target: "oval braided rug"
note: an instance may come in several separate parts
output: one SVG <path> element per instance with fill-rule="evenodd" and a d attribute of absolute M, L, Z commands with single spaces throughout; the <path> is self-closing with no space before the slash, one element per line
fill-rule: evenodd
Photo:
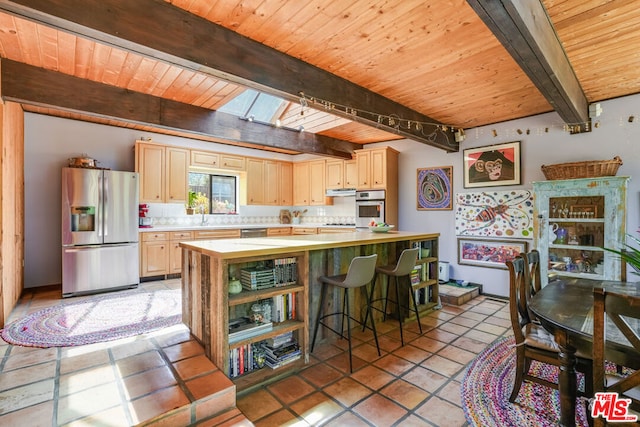
<path fill-rule="evenodd" d="M 53 347 L 76 346 L 119 339 L 138 335 L 181 323 L 181 290 L 161 290 L 153 292 L 127 291 L 110 293 L 98 296 L 84 297 L 79 301 L 64 301 L 55 306 L 37 311 L 7 325 L 1 332 L 2 338 L 10 344 L 42 348 Z"/>
<path fill-rule="evenodd" d="M 516 401 L 511 404 L 508 399 L 511 393 L 515 376 L 516 356 L 513 336 L 494 343 L 477 356 L 468 366 L 461 387 L 462 405 L 469 425 L 486 427 L 491 426 L 559 426 L 559 392 L 536 383 L 524 381 Z M 558 367 L 533 361 L 529 371 L 535 375 L 557 383 Z M 576 404 L 576 426 L 588 426 L 584 402 L 579 398 Z M 579 388 L 582 389 L 583 376 L 578 372 Z"/>

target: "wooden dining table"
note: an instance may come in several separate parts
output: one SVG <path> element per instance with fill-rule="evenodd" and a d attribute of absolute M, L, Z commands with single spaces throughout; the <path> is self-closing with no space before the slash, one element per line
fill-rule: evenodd
<path fill-rule="evenodd" d="M 590 355 L 592 350 L 593 334 L 593 288 L 602 287 L 607 291 L 636 296 L 640 296 L 640 283 L 593 280 L 582 278 L 562 278 L 551 282 L 534 295 L 530 303 L 530 309 L 539 319 L 543 327 L 553 334 L 559 347 L 560 369 L 558 382 L 560 395 L 561 426 L 575 426 L 575 418 L 577 389 L 575 365 L 576 361 L 576 351 Z M 636 351 L 612 323 L 607 323 L 606 334 L 606 358 L 619 365 L 635 369 L 640 369 L 640 353 Z M 637 322 L 633 326 L 640 331 L 640 327 Z"/>

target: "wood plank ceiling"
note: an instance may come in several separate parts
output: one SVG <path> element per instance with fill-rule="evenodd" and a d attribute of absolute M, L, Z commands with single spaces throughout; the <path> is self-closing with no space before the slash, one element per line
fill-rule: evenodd
<path fill-rule="evenodd" d="M 168 4 L 353 83 L 433 120 L 433 124 L 465 129 L 553 111 L 552 104 L 474 10 L 472 0 L 390 0 L 386 1 L 292 0 L 157 0 L 156 5 Z M 201 70 L 166 61 L 161 55 L 153 56 L 89 38 L 22 17 L 10 10 L 14 3 L 32 7 L 39 2 L 0 0 L 0 34 L 0 56 L 10 60 L 127 90 L 215 111 L 243 91 L 245 86 Z M 640 92 L 640 10 L 634 0 L 541 0 L 587 103 L 596 102 Z M 391 129 L 363 123 L 332 111 L 323 104 L 313 104 L 301 115 L 302 104 L 289 97 L 290 104 L 278 116 L 284 125 L 293 128 L 303 125 L 307 132 L 360 145 L 406 137 Z M 25 108 L 31 111 L 210 140 L 292 153 L 297 150 L 220 139 L 214 135 L 196 134 L 146 123 L 130 122 L 117 117 L 67 109 L 43 103 L 25 103 Z M 381 113 L 365 107 L 359 107 L 356 115 Z M 317 93 L 310 95 L 329 103 L 335 101 Z M 250 63 L 252 59 L 239 56 L 235 60 Z M 216 53 L 217 46 L 201 46 Z M 75 0 L 75 7 L 82 8 L 83 2 Z"/>

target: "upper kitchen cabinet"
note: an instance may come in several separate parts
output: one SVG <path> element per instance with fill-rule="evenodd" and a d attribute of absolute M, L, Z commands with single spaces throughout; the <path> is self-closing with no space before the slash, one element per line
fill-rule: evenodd
<path fill-rule="evenodd" d="M 252 205 L 262 205 L 266 204 L 265 200 L 266 198 L 265 191 L 265 167 L 263 159 L 253 158 L 246 159 L 247 182 L 246 181 L 247 189 L 247 204 Z"/>
<path fill-rule="evenodd" d="M 139 202 L 144 203 L 187 203 L 187 180 L 189 160 L 189 150 L 177 147 L 172 147 L 146 142 L 137 141 L 135 147 L 135 157 L 136 171 L 140 176 L 140 189 Z"/>
<path fill-rule="evenodd" d="M 351 160 L 344 160 L 344 188 L 356 188 L 358 180 L 358 174 L 357 163 L 355 159 Z"/>
<path fill-rule="evenodd" d="M 563 276 L 588 278 L 596 280 L 620 280 L 623 276 L 623 267 L 618 256 L 602 248 L 610 248 L 619 249 L 621 244 L 625 242 L 626 206 L 626 196 L 628 177 L 601 177 L 567 180 L 552 180 L 533 183 L 535 206 L 535 247 L 540 251 L 540 271 L 543 284 L 547 283 L 549 274 Z"/>
<path fill-rule="evenodd" d="M 398 175 L 398 152 L 389 147 L 373 149 L 356 150 L 357 176 L 357 180 L 356 189 L 360 190 L 381 189 L 397 191 Z"/>
<path fill-rule="evenodd" d="M 279 206 L 289 206 L 293 205 L 293 164 L 290 162 L 284 162 L 280 161 L 277 165 L 278 202 Z"/>
<path fill-rule="evenodd" d="M 238 156 L 230 154 L 210 152 L 207 151 L 191 150 L 190 157 L 190 166 L 193 168 L 200 168 L 235 171 L 245 171 L 245 158 L 242 156 Z"/>
<path fill-rule="evenodd" d="M 279 206 L 292 204 L 292 186 L 291 182 L 292 176 L 292 163 L 264 159 L 252 158 L 246 158 L 247 184 L 247 204 L 258 205 L 277 205 Z"/>
<path fill-rule="evenodd" d="M 208 152 L 203 151 L 191 150 L 190 157 L 190 167 L 198 167 L 218 169 L 220 164 L 220 159 L 218 153 Z"/>
<path fill-rule="evenodd" d="M 357 178 L 357 164 L 355 160 L 349 160 L 331 159 L 326 161 L 326 170 L 325 179 L 326 189 L 337 189 L 356 188 Z"/>
<path fill-rule="evenodd" d="M 299 162 L 293 164 L 293 205 L 298 206 L 305 206 L 310 204 L 310 187 L 309 166 L 309 162 Z"/>
<path fill-rule="evenodd" d="M 293 163 L 293 205 L 298 206 L 332 204 L 331 198 L 326 198 L 326 192 L 325 181 L 326 167 L 325 160 L 315 160 L 311 161 Z"/>

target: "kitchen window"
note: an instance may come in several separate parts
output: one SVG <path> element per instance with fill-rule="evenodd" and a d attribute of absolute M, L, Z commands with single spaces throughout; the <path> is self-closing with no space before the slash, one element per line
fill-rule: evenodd
<path fill-rule="evenodd" d="M 206 213 L 213 214 L 237 214 L 237 209 L 238 181 L 237 176 L 200 173 L 189 172 L 189 206 L 195 208 L 197 213 L 202 213 L 201 209 L 204 208 Z"/>

